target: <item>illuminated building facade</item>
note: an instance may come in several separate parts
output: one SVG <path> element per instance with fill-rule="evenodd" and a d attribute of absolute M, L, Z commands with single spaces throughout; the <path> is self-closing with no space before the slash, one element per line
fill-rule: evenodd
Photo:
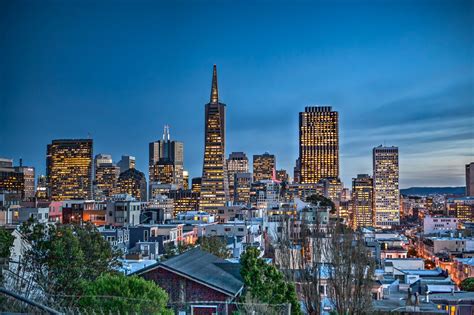
<path fill-rule="evenodd" d="M 289 177 L 287 171 L 283 169 L 279 169 L 281 170 L 276 170 L 276 179 L 281 182 L 284 182 L 288 183 L 289 181 Z"/>
<path fill-rule="evenodd" d="M 177 190 L 171 190 L 167 196 L 174 201 L 174 218 L 179 213 L 191 211 L 197 211 L 199 207 L 199 193 L 194 192 L 190 190 L 184 190 L 181 189 Z"/>
<path fill-rule="evenodd" d="M 295 161 L 295 166 L 293 170 L 293 183 L 300 183 L 301 179 L 301 162 L 299 158 Z"/>
<path fill-rule="evenodd" d="M 474 196 L 474 162 L 470 162 L 472 163 L 466 165 L 465 170 L 466 168 L 466 196 Z"/>
<path fill-rule="evenodd" d="M 183 167 L 184 161 L 184 143 L 177 141 L 171 141 L 170 138 L 169 126 L 165 124 L 163 135 L 161 140 L 156 141 L 149 143 L 149 176 L 150 182 L 158 182 L 168 184 L 176 184 L 180 188 L 184 187 L 184 171 Z"/>
<path fill-rule="evenodd" d="M 373 179 L 369 175 L 365 174 L 360 174 L 356 176 L 358 177 L 352 179 L 352 226 L 354 230 L 361 227 L 370 227 L 374 226 L 373 198 Z"/>
<path fill-rule="evenodd" d="M 44 175 L 40 175 L 37 180 L 37 183 L 35 197 L 38 199 L 48 199 L 48 191 L 47 186 L 48 188 L 47 181 L 47 177 Z"/>
<path fill-rule="evenodd" d="M 28 200 L 35 196 L 35 170 L 33 167 L 23 166 L 22 159 L 20 159 L 20 166 L 13 166 L 13 159 L 0 158 L 0 192 L 3 191 L 15 193 L 19 193 L 22 200 Z"/>
<path fill-rule="evenodd" d="M 245 205 L 250 205 L 250 195 L 252 180 L 252 174 L 247 172 L 245 173 L 234 173 L 234 184 L 235 182 L 233 193 L 233 198 L 234 204 Z"/>
<path fill-rule="evenodd" d="M 305 107 L 305 111 L 299 114 L 299 182 L 304 184 L 309 183 L 316 183 L 325 178 L 339 178 L 339 143 L 338 120 L 338 112 L 332 110 L 331 106 L 318 106 L 316 107 Z"/>
<path fill-rule="evenodd" d="M 189 172 L 187 171 L 183 171 L 183 188 L 184 190 L 188 190 L 189 188 Z"/>
<path fill-rule="evenodd" d="M 343 185 L 339 178 L 325 178 L 320 180 L 320 183 L 323 189 L 323 196 L 330 199 L 335 203 L 338 203 L 340 200 L 341 194 L 343 187 Z"/>
<path fill-rule="evenodd" d="M 373 149 L 373 192 L 375 220 L 375 226 L 382 228 L 390 228 L 395 225 L 399 225 L 400 221 L 400 203 L 399 180 L 399 158 L 398 147 L 386 147 L 381 145 Z"/>
<path fill-rule="evenodd" d="M 94 200 L 104 200 L 107 198 L 112 196 L 115 192 L 119 175 L 120 173 L 120 168 L 113 163 L 111 155 L 100 154 L 95 156 L 94 161 L 95 172 L 94 179 Z"/>
<path fill-rule="evenodd" d="M 122 173 L 130 169 L 135 169 L 136 165 L 136 159 L 134 156 L 124 155 L 123 155 L 121 159 L 117 164 L 117 165 L 120 169 L 120 173 Z"/>
<path fill-rule="evenodd" d="M 228 182 L 225 159 L 225 104 L 219 102 L 218 94 L 217 75 L 216 67 L 214 64 L 210 101 L 205 107 L 205 145 L 201 188 L 200 205 L 200 210 L 212 213 L 216 213 L 218 207 L 224 206 L 229 199 Z"/>
<path fill-rule="evenodd" d="M 231 201 L 234 201 L 234 186 L 235 188 L 234 178 L 236 173 L 248 173 L 249 170 L 248 159 L 244 152 L 232 152 L 226 162 L 227 163 L 227 167 L 230 198 Z"/>
<path fill-rule="evenodd" d="M 61 140 L 54 140 L 47 147 L 47 154 L 46 165 L 49 194 L 52 201 L 60 201 L 72 199 L 92 199 L 92 165 L 93 143 L 92 139 L 63 139 Z"/>
<path fill-rule="evenodd" d="M 264 180 L 271 180 L 273 176 L 273 170 L 276 169 L 276 159 L 274 155 L 267 152 L 263 153 L 265 154 L 259 155 L 253 155 L 253 181 L 256 182 Z"/>
<path fill-rule="evenodd" d="M 197 178 L 192 178 L 191 185 L 192 183 L 191 188 L 193 192 L 200 194 L 201 190 L 202 178 L 200 177 L 195 177 Z"/>
<path fill-rule="evenodd" d="M 137 200 L 142 201 L 147 201 L 147 185 L 145 175 L 139 171 L 134 168 L 130 168 L 130 169 L 120 174 L 117 183 L 117 194 L 127 194 L 133 197 Z"/>

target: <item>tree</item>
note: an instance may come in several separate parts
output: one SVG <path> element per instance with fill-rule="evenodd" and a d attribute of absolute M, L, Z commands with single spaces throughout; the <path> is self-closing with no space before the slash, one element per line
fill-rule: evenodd
<path fill-rule="evenodd" d="M 20 269 L 25 274 L 21 277 L 27 281 L 27 285 L 23 284 L 16 287 L 16 292 L 31 298 L 40 297 L 42 302 L 51 306 L 61 305 L 72 302 L 71 299 L 64 299 L 62 295 L 77 295 L 81 293 L 81 280 L 93 281 L 106 272 L 113 272 L 119 264 L 118 259 L 119 253 L 114 251 L 93 225 L 65 225 L 43 224 L 28 220 L 21 228 L 21 232 L 29 245 L 20 264 Z"/>
<path fill-rule="evenodd" d="M 10 258 L 11 254 L 11 248 L 13 247 L 14 239 L 15 239 L 11 232 L 4 228 L 5 227 L 0 227 L 0 285 L 2 285 L 3 281 L 3 270 L 4 266 L 8 266 L 8 262 Z"/>
<path fill-rule="evenodd" d="M 200 242 L 201 249 L 212 254 L 221 258 L 225 259 L 230 257 L 230 253 L 228 249 L 227 250 L 227 245 L 224 239 L 224 238 L 217 236 L 210 236 L 208 237 L 204 236 L 199 240 Z"/>
<path fill-rule="evenodd" d="M 167 293 L 153 282 L 144 279 L 136 276 L 127 276 L 120 274 L 105 274 L 93 281 L 82 281 L 82 295 L 79 300 L 78 307 L 90 312 L 118 314 L 127 314 L 131 313 L 138 314 L 172 314 L 174 313 L 166 308 L 168 297 Z"/>
<path fill-rule="evenodd" d="M 474 277 L 470 277 L 463 280 L 460 285 L 461 290 L 466 291 L 474 291 Z"/>
<path fill-rule="evenodd" d="M 307 196 L 306 202 L 309 202 L 315 205 L 318 205 L 324 207 L 331 207 L 331 213 L 333 213 L 337 210 L 336 209 L 334 202 L 330 199 L 318 194 L 315 194 L 308 197 Z"/>
<path fill-rule="evenodd" d="M 267 264 L 263 259 L 259 258 L 259 250 L 255 248 L 251 247 L 246 249 L 245 253 L 241 256 L 241 266 L 242 264 L 241 274 L 248 294 L 250 294 L 250 297 L 257 300 L 261 303 L 271 304 L 282 304 L 291 303 L 291 314 L 301 314 L 300 307 L 297 297 L 295 288 L 293 284 L 289 282 L 286 282 L 284 276 L 275 266 Z"/>

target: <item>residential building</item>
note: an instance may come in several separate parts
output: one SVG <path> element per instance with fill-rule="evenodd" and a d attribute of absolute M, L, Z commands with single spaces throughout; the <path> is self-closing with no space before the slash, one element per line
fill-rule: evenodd
<path fill-rule="evenodd" d="M 265 152 L 264 154 L 258 155 L 253 155 L 253 181 L 256 182 L 264 180 L 271 180 L 273 177 L 273 172 L 276 168 L 276 160 L 275 155 Z"/>
<path fill-rule="evenodd" d="M 381 145 L 373 149 L 373 192 L 375 219 L 375 226 L 382 228 L 390 228 L 400 223 L 400 203 L 399 180 L 399 155 L 397 147 L 386 147 Z"/>
<path fill-rule="evenodd" d="M 154 282 L 166 291 L 169 297 L 170 303 L 174 309 L 175 313 L 206 314 L 222 314 L 233 313 L 236 309 L 235 305 L 231 304 L 241 295 L 244 285 L 243 281 L 240 275 L 240 264 L 231 263 L 225 260 L 197 248 L 195 248 L 167 260 L 148 267 L 137 272 L 136 274 L 150 281 Z"/>
<path fill-rule="evenodd" d="M 317 183 L 324 178 L 339 178 L 339 141 L 338 112 L 332 110 L 331 106 L 312 106 L 310 107 L 305 107 L 305 111 L 299 113 L 299 163 L 300 183 Z"/>
<path fill-rule="evenodd" d="M 140 220 L 141 212 L 144 206 L 142 202 L 138 201 L 130 195 L 126 194 L 120 194 L 118 195 L 114 195 L 111 199 L 107 201 L 107 207 L 106 205 L 107 212 L 106 223 L 110 225 L 117 226 L 134 226 L 140 224 Z"/>
<path fill-rule="evenodd" d="M 200 210 L 208 212 L 215 212 L 219 206 L 223 206 L 229 199 L 228 182 L 225 159 L 225 111 L 226 105 L 219 102 L 218 94 L 217 75 L 216 65 L 214 65 L 213 72 L 212 84 L 210 102 L 205 105 L 205 130 L 204 145 L 205 143 L 200 202 Z"/>
<path fill-rule="evenodd" d="M 47 147 L 47 157 L 46 161 L 47 177 L 50 198 L 54 201 L 59 201 L 73 199 L 92 199 L 92 165 L 93 143 L 92 139 L 63 139 L 59 140 L 54 140 Z"/>

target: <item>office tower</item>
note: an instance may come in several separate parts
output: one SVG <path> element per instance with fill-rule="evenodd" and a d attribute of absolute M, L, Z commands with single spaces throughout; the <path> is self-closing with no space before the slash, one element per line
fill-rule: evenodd
<path fill-rule="evenodd" d="M 301 162 L 299 158 L 295 161 L 295 166 L 293 170 L 293 183 L 300 183 L 301 179 Z"/>
<path fill-rule="evenodd" d="M 375 227 L 388 228 L 394 225 L 398 225 L 400 221 L 400 204 L 399 181 L 399 166 L 398 147 L 386 147 L 381 145 L 373 149 L 373 184 L 374 190 L 373 194 L 375 218 Z"/>
<path fill-rule="evenodd" d="M 323 196 L 330 199 L 335 203 L 339 202 L 341 193 L 343 188 L 343 185 L 339 178 L 324 178 L 319 181 L 319 183 L 323 189 Z"/>
<path fill-rule="evenodd" d="M 0 191 L 14 192 L 20 194 L 20 198 L 23 200 L 28 200 L 35 196 L 35 167 L 24 166 L 21 157 L 19 162 L 19 166 L 13 166 L 13 159 L 0 158 Z"/>
<path fill-rule="evenodd" d="M 287 171 L 283 169 L 279 169 L 281 170 L 276 170 L 276 180 L 281 181 L 279 182 L 284 182 L 288 183 L 289 181 L 289 177 Z"/>
<path fill-rule="evenodd" d="M 36 190 L 35 197 L 38 199 L 47 199 L 49 198 L 48 193 L 47 177 L 44 175 L 40 175 L 37 180 Z"/>
<path fill-rule="evenodd" d="M 174 211 L 173 212 L 174 218 L 178 213 L 192 211 L 197 211 L 199 207 L 199 193 L 194 192 L 191 190 L 184 190 L 181 189 L 177 190 L 171 190 L 167 196 L 173 200 Z"/>
<path fill-rule="evenodd" d="M 140 201 L 147 201 L 147 186 L 146 179 L 144 173 L 139 171 L 134 168 L 130 168 L 124 172 L 120 173 L 117 183 L 117 188 L 116 190 L 117 194 L 126 194 L 130 195 L 136 199 Z"/>
<path fill-rule="evenodd" d="M 120 168 L 113 163 L 111 155 L 101 154 L 97 154 L 94 159 L 95 174 L 94 185 L 94 200 L 104 200 L 109 197 L 115 194 L 116 187 L 118 178 L 120 173 Z"/>
<path fill-rule="evenodd" d="M 135 169 L 136 165 L 136 160 L 134 156 L 124 155 L 123 154 L 121 159 L 117 164 L 117 165 L 120 169 L 120 173 L 122 173 L 130 169 Z"/>
<path fill-rule="evenodd" d="M 358 177 L 352 179 L 352 226 L 354 230 L 361 227 L 372 227 L 374 224 L 373 199 L 373 179 L 369 175 L 365 174 L 360 174 L 356 176 Z"/>
<path fill-rule="evenodd" d="M 35 167 L 25 166 L 24 167 L 22 159 L 20 158 L 19 162 L 19 166 L 15 167 L 15 169 L 19 172 L 23 173 L 24 184 L 24 188 L 23 199 L 27 200 L 34 197 L 35 195 Z"/>
<path fill-rule="evenodd" d="M 236 173 L 248 173 L 249 168 L 248 163 L 248 159 L 244 152 L 232 152 L 226 162 L 227 164 L 227 169 L 229 188 L 230 197 L 231 201 L 234 201 L 234 177 Z"/>
<path fill-rule="evenodd" d="M 339 147 L 338 124 L 338 112 L 334 111 L 328 106 L 321 107 L 305 107 L 305 111 L 299 113 L 299 139 L 300 183 L 315 183 L 324 178 L 339 178 Z"/>
<path fill-rule="evenodd" d="M 14 193 L 18 194 L 21 199 L 25 198 L 24 197 L 25 185 L 24 176 L 23 172 L 14 167 L 13 166 L 13 160 L 2 158 L 0 158 L 0 192 L 7 192 Z"/>
<path fill-rule="evenodd" d="M 234 181 L 233 198 L 234 204 L 249 205 L 250 203 L 250 193 L 252 181 L 252 174 L 247 172 L 243 173 L 234 173 Z"/>
<path fill-rule="evenodd" d="M 265 180 L 271 180 L 273 176 L 273 170 L 276 169 L 276 159 L 274 155 L 265 152 L 264 154 L 260 155 L 253 155 L 253 181 L 255 182 Z"/>
<path fill-rule="evenodd" d="M 470 162 L 472 163 L 466 165 L 465 170 L 466 168 L 466 196 L 474 196 L 474 162 Z"/>
<path fill-rule="evenodd" d="M 189 172 L 187 171 L 183 171 L 183 188 L 184 190 L 188 190 L 189 188 Z"/>
<path fill-rule="evenodd" d="M 158 182 L 166 184 L 177 184 L 181 189 L 184 185 L 183 165 L 184 163 L 184 143 L 177 141 L 171 141 L 170 138 L 169 126 L 165 124 L 162 139 L 149 143 L 149 176 L 150 182 Z"/>
<path fill-rule="evenodd" d="M 195 177 L 197 178 L 192 178 L 191 185 L 191 190 L 196 193 L 199 193 L 200 195 L 201 191 L 202 179 L 201 177 Z"/>
<path fill-rule="evenodd" d="M 46 164 L 49 193 L 51 200 L 56 201 L 61 201 L 71 199 L 92 199 L 92 165 L 93 143 L 92 139 L 62 139 L 60 140 L 54 140 L 47 147 L 47 155 Z"/>
<path fill-rule="evenodd" d="M 219 102 L 218 93 L 216 64 L 214 65 L 210 101 L 205 107 L 205 144 L 203 166 L 201 189 L 200 210 L 212 213 L 216 213 L 219 206 L 224 206 L 229 199 L 228 182 L 225 160 L 225 104 Z"/>

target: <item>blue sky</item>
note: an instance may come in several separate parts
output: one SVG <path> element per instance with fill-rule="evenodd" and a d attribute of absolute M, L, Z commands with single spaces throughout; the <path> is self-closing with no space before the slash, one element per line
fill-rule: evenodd
<path fill-rule="evenodd" d="M 111 153 L 116 161 L 123 154 L 136 155 L 138 168 L 147 173 L 148 143 L 161 137 L 163 125 L 170 124 L 172 138 L 185 142 L 185 166 L 193 178 L 201 174 L 204 137 L 204 105 L 209 99 L 213 63 L 218 65 L 220 99 L 227 104 L 227 152 L 244 151 L 249 156 L 267 151 L 277 155 L 277 166 L 291 171 L 298 154 L 298 113 L 309 105 L 330 105 L 340 113 L 341 176 L 347 187 L 356 173 L 371 173 L 371 148 L 383 143 L 400 147 L 401 187 L 464 185 L 464 164 L 474 160 L 474 8 L 473 1 L 291 1 L 32 1 L 1 1 L 0 6 L 0 99 L 2 122 L 0 126 L 0 156 L 23 159 L 25 164 L 36 166 L 39 173 L 44 173 L 46 145 L 53 139 L 86 137 L 90 134 L 94 140 L 94 153 Z"/>

